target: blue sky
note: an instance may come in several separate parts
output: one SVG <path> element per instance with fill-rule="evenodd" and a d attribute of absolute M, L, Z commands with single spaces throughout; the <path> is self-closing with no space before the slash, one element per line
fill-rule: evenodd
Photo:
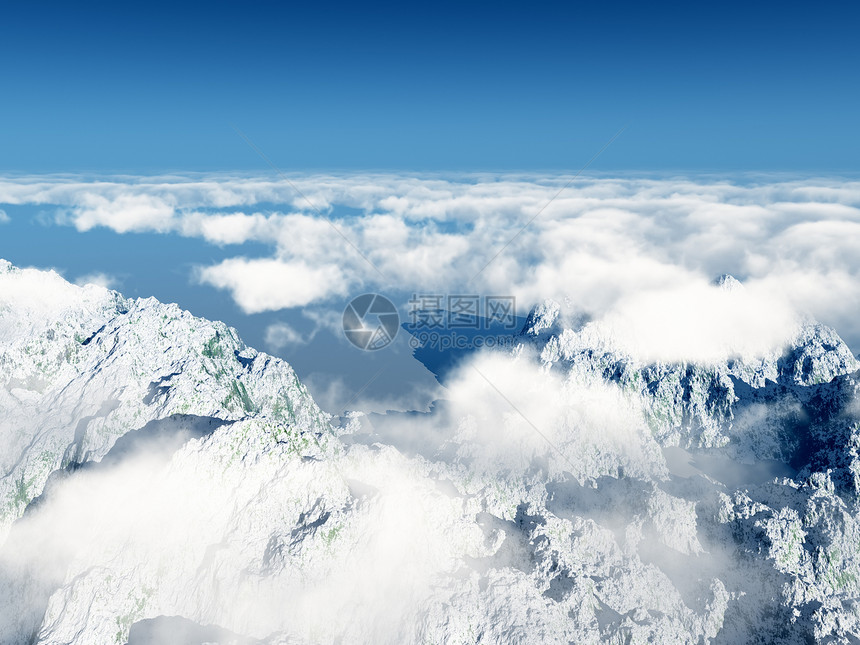
<path fill-rule="evenodd" d="M 343 4 L 333 3 L 171 4 L 97 3 L 82 5 L 18 3 L 5 7 L 0 51 L 4 95 L 0 105 L 0 170 L 7 172 L 144 172 L 263 169 L 265 165 L 230 128 L 239 126 L 284 169 L 496 170 L 577 169 L 622 126 L 630 127 L 595 165 L 602 170 L 857 170 L 860 145 L 860 55 L 856 30 L 860 9 L 855 3 L 794 6 L 778 3 L 405 3 Z"/>

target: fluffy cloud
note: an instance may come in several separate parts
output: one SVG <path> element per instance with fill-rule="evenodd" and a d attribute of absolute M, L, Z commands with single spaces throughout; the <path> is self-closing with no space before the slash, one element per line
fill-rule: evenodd
<path fill-rule="evenodd" d="M 264 340 L 267 346 L 276 352 L 292 345 L 304 344 L 307 340 L 301 333 L 286 323 L 280 322 L 271 325 L 266 328 L 264 336 Z"/>
<path fill-rule="evenodd" d="M 190 213 L 174 222 L 174 226 L 184 235 L 191 237 L 201 237 L 211 243 L 219 245 L 232 244 L 242 244 L 250 241 L 267 239 L 272 237 L 274 233 L 270 218 L 258 213 L 247 215 L 243 213 L 215 214 L 208 215 L 201 213 Z"/>
<path fill-rule="evenodd" d="M 860 323 L 856 318 L 860 295 L 860 182 L 771 176 L 728 178 L 580 178 L 550 203 L 566 178 L 507 176 L 412 177 L 395 175 L 295 176 L 292 181 L 325 216 L 321 217 L 284 181 L 232 176 L 172 177 L 90 182 L 61 177 L 0 181 L 0 203 L 56 204 L 62 220 L 84 230 L 103 225 L 121 233 L 148 231 L 198 237 L 216 245 L 262 243 L 272 246 L 271 258 L 250 259 L 238 247 L 235 258 L 198 270 L 201 281 L 228 291 L 247 313 L 318 304 L 351 288 L 399 292 L 515 294 L 522 309 L 546 297 L 570 300 L 576 308 L 650 346 L 681 351 L 695 341 L 690 327 L 706 332 L 718 346 L 732 345 L 726 338 L 742 332 L 763 347 L 790 330 L 805 311 L 834 326 L 856 346 L 860 343 Z M 706 287 L 711 277 L 728 272 L 744 280 L 750 294 L 728 307 Z M 780 332 L 760 334 L 765 325 Z"/>
<path fill-rule="evenodd" d="M 113 289 L 117 288 L 119 281 L 114 277 L 102 272 L 98 272 L 80 276 L 74 281 L 76 285 L 84 287 L 89 284 L 93 284 L 108 289 Z"/>
<path fill-rule="evenodd" d="M 753 288 L 722 289 L 700 281 L 691 281 L 662 289 L 646 290 L 619 301 L 604 317 L 595 323 L 595 330 L 603 336 L 610 336 L 623 350 L 647 360 L 691 361 L 702 364 L 718 363 L 734 356 L 752 359 L 764 352 L 777 351 L 792 339 L 799 328 L 799 315 L 787 302 L 757 285 Z"/>
<path fill-rule="evenodd" d="M 0 209 L 0 224 L 6 223 L 10 221 L 7 213 L 2 209 Z"/>
<path fill-rule="evenodd" d="M 81 231 L 87 231 L 98 226 L 110 227 L 118 233 L 151 231 L 164 232 L 169 230 L 174 212 L 174 207 L 163 199 L 146 194 L 130 195 L 121 195 L 114 199 L 95 194 L 85 194 L 80 205 L 75 208 L 71 215 L 74 225 Z"/>
<path fill-rule="evenodd" d="M 291 262 L 272 259 L 254 259 L 234 258 L 223 261 L 219 264 L 203 268 L 199 272 L 199 281 L 217 288 L 229 290 L 237 304 L 248 314 L 304 306 L 314 301 L 324 299 L 336 294 L 346 294 L 348 280 L 336 265 L 313 267 L 303 262 Z"/>

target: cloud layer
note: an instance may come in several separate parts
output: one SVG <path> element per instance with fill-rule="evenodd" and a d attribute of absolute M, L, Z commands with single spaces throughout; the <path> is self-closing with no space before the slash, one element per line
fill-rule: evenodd
<path fill-rule="evenodd" d="M 0 204 L 56 205 L 58 221 L 85 231 L 101 225 L 119 233 L 156 232 L 200 238 L 217 245 L 236 245 L 236 256 L 218 264 L 197 268 L 196 279 L 229 292 L 239 306 L 248 313 L 303 307 L 359 291 L 512 294 L 523 310 L 544 298 L 556 298 L 602 322 L 635 346 L 647 346 L 658 356 L 680 355 L 712 339 L 704 354 L 736 346 L 739 335 L 745 335 L 743 351 L 752 351 L 781 342 L 806 312 L 834 326 L 857 348 L 860 338 L 860 182 L 835 179 L 802 179 L 781 177 L 703 178 L 602 178 L 577 180 L 549 204 L 566 178 L 468 176 L 451 178 L 386 175 L 300 176 L 292 180 L 324 216 L 314 211 L 286 182 L 234 176 L 131 178 L 94 182 L 60 177 L 0 181 Z M 728 300 L 709 286 L 711 278 L 729 272 L 745 282 L 748 296 Z M 267 257 L 259 257 L 259 242 L 271 249 Z M 254 254 L 241 246 L 256 242 Z"/>

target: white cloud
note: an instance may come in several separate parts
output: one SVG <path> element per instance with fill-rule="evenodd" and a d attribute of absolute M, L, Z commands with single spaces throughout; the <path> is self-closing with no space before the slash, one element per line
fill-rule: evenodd
<path fill-rule="evenodd" d="M 72 215 L 75 226 L 81 231 L 87 231 L 98 226 L 109 227 L 119 233 L 148 231 L 153 230 L 161 232 L 169 230 L 175 207 L 160 198 L 144 194 L 121 195 L 113 201 L 101 195 L 89 193 L 82 196 L 82 203 L 75 208 Z"/>
<path fill-rule="evenodd" d="M 217 214 L 206 214 L 194 212 L 185 215 L 175 222 L 176 228 L 184 235 L 191 237 L 202 237 L 208 242 L 220 245 L 231 244 L 241 244 L 251 241 L 271 241 L 277 233 L 276 220 L 259 213 L 248 215 L 241 213 Z"/>
<path fill-rule="evenodd" d="M 450 376 L 445 392 L 446 405 L 437 414 L 389 428 L 387 439 L 400 446 L 442 441 L 475 471 L 504 471 L 509 479 L 528 470 L 535 456 L 548 456 L 550 474 L 567 471 L 580 481 L 622 469 L 631 476 L 661 476 L 662 458 L 643 418 L 641 401 L 614 384 L 596 383 L 588 385 L 569 381 L 555 372 L 543 369 L 525 354 L 513 359 L 497 352 L 477 352 L 467 359 Z"/>
<path fill-rule="evenodd" d="M 717 274 L 734 273 L 750 287 L 746 313 L 732 313 L 734 321 L 748 320 L 753 329 L 762 307 L 774 315 L 760 319 L 788 329 L 795 313 L 807 311 L 833 325 L 855 345 L 860 344 L 860 321 L 855 317 L 860 295 L 860 182 L 824 178 L 768 177 L 712 178 L 612 178 L 578 179 L 523 229 L 567 180 L 560 177 L 497 176 L 423 177 L 391 175 L 299 176 L 291 179 L 336 225 L 340 233 L 299 198 L 288 182 L 237 176 L 139 178 L 92 182 L 59 177 L 0 181 L 0 203 L 56 204 L 80 231 L 103 225 L 117 232 L 153 231 L 198 237 L 217 245 L 261 242 L 272 246 L 271 258 L 250 260 L 239 251 L 231 260 L 199 270 L 202 281 L 229 291 L 244 310 L 254 312 L 316 304 L 359 284 L 364 290 L 515 294 L 522 309 L 546 297 L 567 298 L 596 319 L 618 322 L 641 310 L 644 294 L 662 309 L 634 322 L 632 333 L 662 348 L 674 336 L 677 351 L 691 343 L 681 324 L 697 324 L 688 307 L 693 289 L 698 310 L 713 312 L 717 302 L 707 302 L 707 282 Z M 720 335 L 722 327 L 703 323 L 702 327 Z M 664 341 L 653 334 L 658 319 Z M 502 249 L 485 270 L 478 272 Z"/>
<path fill-rule="evenodd" d="M 288 324 L 282 322 L 278 322 L 268 326 L 265 331 L 264 337 L 264 341 L 268 347 L 277 352 L 289 346 L 305 344 L 309 339 L 305 338 L 302 334 Z"/>
<path fill-rule="evenodd" d="M 246 312 L 250 314 L 303 306 L 318 300 L 323 300 L 333 295 L 346 293 L 347 287 L 346 278 L 337 266 L 331 265 L 313 267 L 301 261 L 284 261 L 273 259 L 256 259 L 232 258 L 215 265 L 199 269 L 199 281 L 217 288 L 229 290 L 237 304 Z"/>
<path fill-rule="evenodd" d="M 10 220 L 9 216 L 8 215 L 5 210 L 1 209 L 0 210 L 0 224 L 9 222 Z"/>
<path fill-rule="evenodd" d="M 319 309 L 309 309 L 307 308 L 302 311 L 303 316 L 314 322 L 314 335 L 319 331 L 324 329 L 329 331 L 338 337 L 343 334 L 343 314 L 341 310 Z"/>
<path fill-rule="evenodd" d="M 688 361 L 706 364 L 721 362 L 736 356 L 753 358 L 764 352 L 780 350 L 797 333 L 799 321 L 794 309 L 783 299 L 774 296 L 764 289 L 745 288 L 732 291 L 717 288 L 701 281 L 658 290 L 645 291 L 622 300 L 596 324 L 610 335 L 629 353 L 648 360 Z"/>
<path fill-rule="evenodd" d="M 116 289 L 119 283 L 119 281 L 114 277 L 102 272 L 95 272 L 80 276 L 74 281 L 77 286 L 85 286 L 89 284 L 93 284 L 108 289 Z"/>
<path fill-rule="evenodd" d="M 336 338 L 343 339 L 343 329 L 342 312 L 336 310 L 304 308 L 302 312 L 303 316 L 313 323 L 312 329 L 304 335 L 292 326 L 282 321 L 276 322 L 266 327 L 264 334 L 264 341 L 267 347 L 276 353 L 289 346 L 304 345 L 312 342 L 320 331 L 325 330 L 335 335 Z"/>
<path fill-rule="evenodd" d="M 378 387 L 370 387 L 378 382 L 355 384 L 350 385 L 341 377 L 329 374 L 311 373 L 304 376 L 302 381 L 311 393 L 314 400 L 323 410 L 338 415 L 351 411 L 384 414 L 394 411 L 409 412 L 420 411 L 429 412 L 432 403 L 446 397 L 446 392 L 430 374 L 425 371 L 422 375 L 411 374 L 403 377 L 409 381 L 409 388 L 398 393 Z"/>

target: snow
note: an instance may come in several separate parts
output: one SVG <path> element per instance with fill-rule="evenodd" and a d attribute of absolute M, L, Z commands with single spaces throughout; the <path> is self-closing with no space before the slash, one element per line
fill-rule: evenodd
<path fill-rule="evenodd" d="M 244 346 L 234 330 L 150 299 L 131 301 L 103 288 L 70 286 L 54 273 L 17 269 L 0 261 L 0 509 L 0 643 L 127 643 L 154 625 L 218 626 L 228 643 L 242 637 L 261 644 L 356 643 L 849 642 L 858 631 L 860 582 L 860 419 L 858 362 L 834 331 L 813 322 L 804 323 L 780 352 L 719 363 L 649 362 L 625 352 L 586 321 L 567 320 L 553 302 L 534 309 L 515 353 L 480 355 L 449 383 L 450 401 L 431 414 L 333 420 L 318 408 L 287 363 Z"/>

